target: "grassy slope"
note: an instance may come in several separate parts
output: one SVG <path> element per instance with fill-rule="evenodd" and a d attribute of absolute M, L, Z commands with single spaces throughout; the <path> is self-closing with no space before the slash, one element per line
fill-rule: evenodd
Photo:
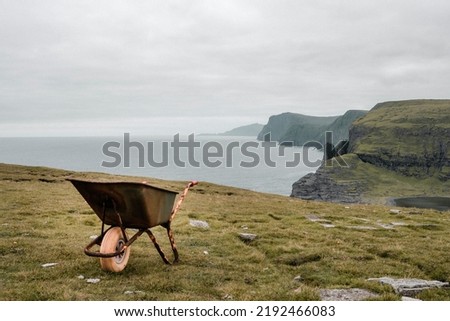
<path fill-rule="evenodd" d="M 150 242 L 143 236 L 133 245 L 129 263 L 122 273 L 114 274 L 101 271 L 97 259 L 85 256 L 82 251 L 90 236 L 99 232 L 101 222 L 72 186 L 63 179 L 69 175 L 86 178 L 140 181 L 142 179 L 127 177 L 110 177 L 104 174 L 86 173 L 72 173 L 51 169 L 0 164 L 0 300 L 221 300 L 225 298 L 237 300 L 318 300 L 318 288 L 362 287 L 382 294 L 381 299 L 399 299 L 389 287 L 365 281 L 368 277 L 412 277 L 450 281 L 450 255 L 448 249 L 450 234 L 450 214 L 427 210 L 404 210 L 398 215 L 391 214 L 388 207 L 373 205 L 352 205 L 347 209 L 343 205 L 304 201 L 280 196 L 264 194 L 206 183 L 202 183 L 190 192 L 173 225 L 181 261 L 175 266 L 164 265 Z M 426 291 L 419 296 L 423 299 L 450 300 L 450 290 Z M 336 228 L 327 228 L 304 217 L 313 214 L 334 223 Z M 250 244 L 245 244 L 237 237 L 240 232 L 257 233 L 258 239 Z M 210 229 L 204 230 L 189 226 L 189 218 L 204 220 L 210 224 Z M 156 181 L 149 181 L 161 186 L 181 191 L 185 183 Z M 401 222 L 408 225 L 389 230 L 381 228 L 378 223 Z M 153 228 L 154 232 L 166 249 L 168 244 L 162 228 Z M 91 284 L 78 278 L 79 274 L 89 278 L 101 278 L 101 283 Z M 51 262 L 60 263 L 52 268 L 42 268 L 41 264 Z M 373 230 L 359 230 L 354 228 L 361 225 L 377 228 Z M 143 291 L 133 295 L 125 295 L 124 291 Z M 302 281 L 294 281 L 295 276 L 301 276 Z"/>
<path fill-rule="evenodd" d="M 440 181 L 437 175 L 423 178 L 418 178 L 409 176 L 405 176 L 396 172 L 361 161 L 355 154 L 347 154 L 341 157 L 349 167 L 339 166 L 336 160 L 328 161 L 329 166 L 325 169 L 338 184 L 345 184 L 355 182 L 363 184 L 365 191 L 362 195 L 362 199 L 366 202 L 384 204 L 389 203 L 389 199 L 398 197 L 415 196 L 447 196 L 450 189 L 450 181 Z"/>
<path fill-rule="evenodd" d="M 353 123 L 354 126 L 365 127 L 370 128 L 370 134 L 366 135 L 359 140 L 351 144 L 355 144 L 354 149 L 357 153 L 370 153 L 378 154 L 383 151 L 393 155 L 405 156 L 406 155 L 424 155 L 426 151 L 431 152 L 440 142 L 448 146 L 449 142 L 449 137 L 441 137 L 431 136 L 429 132 L 437 132 L 437 130 L 447 133 L 450 128 L 450 100 L 408 100 L 404 101 L 398 101 L 381 103 L 375 106 L 365 117 L 361 118 Z M 448 148 L 446 158 L 450 158 L 450 150 Z"/>

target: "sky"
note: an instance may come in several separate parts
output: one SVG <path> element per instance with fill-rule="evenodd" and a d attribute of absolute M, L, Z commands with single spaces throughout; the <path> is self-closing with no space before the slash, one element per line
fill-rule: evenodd
<path fill-rule="evenodd" d="M 377 102 L 422 98 L 450 98 L 450 1 L 378 0 L 339 1 L 333 0 L 232 0 L 206 1 L 138 0 L 128 1 L 0 0 L 0 136 L 68 136 L 121 135 L 125 132 L 142 135 L 186 133 L 217 133 L 239 126 L 257 122 L 266 124 L 269 116 L 287 111 L 311 115 L 339 115 L 350 109 L 371 109 Z"/>

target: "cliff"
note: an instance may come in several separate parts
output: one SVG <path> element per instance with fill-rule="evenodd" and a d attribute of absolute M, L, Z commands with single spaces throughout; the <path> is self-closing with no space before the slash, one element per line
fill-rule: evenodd
<path fill-rule="evenodd" d="M 296 146 L 301 146 L 310 141 L 316 141 L 324 144 L 325 140 L 325 131 L 333 131 L 333 141 L 336 143 L 342 140 L 347 140 L 349 135 L 349 129 L 353 121 L 365 115 L 368 111 L 360 110 L 349 110 L 343 115 L 339 116 L 321 117 L 309 116 L 291 113 L 284 113 L 279 115 L 271 116 L 267 125 L 263 128 L 258 136 L 258 140 L 263 140 L 265 135 L 270 132 L 272 141 L 277 141 L 281 143 L 286 142 L 291 142 Z"/>
<path fill-rule="evenodd" d="M 332 123 L 339 116 L 322 117 L 310 116 L 293 113 L 282 113 L 282 114 L 271 116 L 267 124 L 263 128 L 256 138 L 263 141 L 266 134 L 270 133 L 272 141 L 276 141 L 280 142 L 287 141 L 295 141 L 297 138 L 297 131 L 308 137 L 314 136 L 315 137 L 317 133 L 315 129 L 326 126 Z M 292 132 L 291 134 L 287 135 L 288 132 Z M 304 131 L 300 131 L 303 127 Z"/>
<path fill-rule="evenodd" d="M 316 139 L 318 141 L 324 144 L 325 138 L 324 136 L 326 131 L 331 131 L 333 134 L 333 140 L 335 144 L 342 140 L 349 140 L 349 131 L 352 125 L 356 120 L 361 118 L 369 112 L 366 110 L 349 110 L 343 115 L 338 117 L 335 121 L 325 128 L 325 130 L 321 131 Z"/>
<path fill-rule="evenodd" d="M 309 174 L 293 184 L 292 197 L 340 202 L 385 202 L 389 197 L 406 196 L 447 196 L 450 189 L 450 100 L 409 100 L 407 101 L 387 102 L 378 104 L 365 116 L 355 121 L 349 131 L 349 154 L 330 160 L 323 164 L 315 174 Z"/>
<path fill-rule="evenodd" d="M 355 153 L 363 161 L 407 175 L 420 177 L 427 176 L 432 176 L 437 173 L 444 180 L 449 179 L 450 139 L 450 100 L 415 100 L 411 101 L 389 102 L 377 104 L 367 116 L 355 122 L 350 131 L 349 153 Z"/>

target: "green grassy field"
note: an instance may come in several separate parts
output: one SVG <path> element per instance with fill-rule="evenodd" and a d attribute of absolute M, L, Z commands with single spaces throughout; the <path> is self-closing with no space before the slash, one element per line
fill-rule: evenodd
<path fill-rule="evenodd" d="M 176 240 L 180 255 L 180 262 L 172 267 L 164 264 L 145 234 L 132 245 L 130 261 L 122 273 L 109 273 L 101 270 L 97 259 L 85 256 L 82 249 L 90 242 L 90 236 L 100 233 L 101 222 L 74 188 L 65 178 L 70 176 L 80 178 L 139 181 L 143 178 L 110 176 L 96 173 L 80 173 L 51 169 L 0 164 L 0 300 L 318 300 L 320 288 L 363 288 L 379 293 L 381 300 L 400 300 L 390 287 L 365 280 L 372 277 L 411 277 L 450 281 L 450 213 L 430 210 L 402 209 L 400 214 L 392 214 L 389 207 L 378 205 L 345 205 L 306 201 L 201 182 L 189 194 L 173 224 Z M 450 300 L 449 288 L 424 291 L 418 297 L 424 300 Z M 181 191 L 186 183 L 144 179 L 159 186 Z M 169 247 L 164 228 L 156 227 L 153 231 L 165 249 Z M 190 218 L 209 222 L 210 229 L 195 228 L 189 225 Z M 243 243 L 238 236 L 242 232 L 258 234 L 257 239 L 250 243 Z M 307 218 L 315 217 L 335 226 L 328 228 Z M 85 281 L 89 278 L 100 278 L 100 283 L 90 284 Z M 44 263 L 59 263 L 53 267 L 43 268 Z"/>

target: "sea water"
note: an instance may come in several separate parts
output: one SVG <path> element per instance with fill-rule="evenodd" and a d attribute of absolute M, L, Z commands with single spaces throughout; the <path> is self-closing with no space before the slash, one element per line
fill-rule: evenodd
<path fill-rule="evenodd" d="M 323 156 L 321 151 L 311 148 L 304 150 L 300 147 L 281 147 L 272 142 L 270 147 L 248 137 L 214 136 L 194 136 L 195 146 L 191 148 L 180 146 L 176 152 L 176 136 L 162 136 L 134 137 L 130 135 L 127 142 L 125 136 L 117 137 L 50 137 L 40 138 L 36 137 L 0 138 L 0 162 L 14 164 L 49 167 L 77 171 L 99 172 L 184 181 L 196 180 L 243 188 L 256 191 L 285 195 L 290 195 L 292 184 L 301 177 L 317 169 Z M 189 137 L 178 137 L 179 145 L 187 145 Z M 168 163 L 164 164 L 164 152 Z"/>

